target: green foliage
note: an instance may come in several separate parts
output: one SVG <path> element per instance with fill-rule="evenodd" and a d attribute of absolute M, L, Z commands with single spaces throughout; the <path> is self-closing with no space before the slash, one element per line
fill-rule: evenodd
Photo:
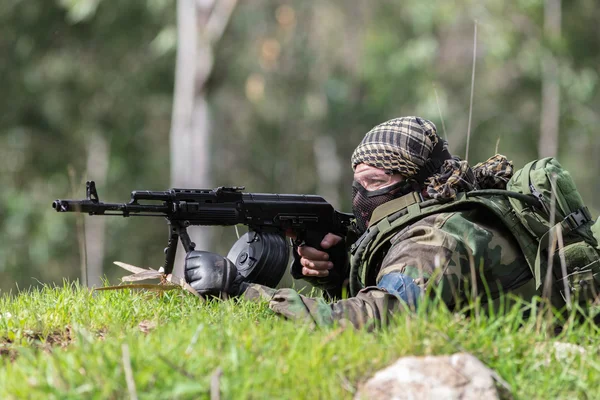
<path fill-rule="evenodd" d="M 342 168 L 341 181 L 335 184 L 340 196 L 339 208 L 349 210 L 350 154 L 367 130 L 379 122 L 401 115 L 420 115 L 434 121 L 456 155 L 464 156 L 469 107 L 474 25 L 477 20 L 478 38 L 470 162 L 486 160 L 497 147 L 520 167 L 537 156 L 540 121 L 542 57 L 551 53 L 558 59 L 561 93 L 559 160 L 572 174 L 588 206 L 600 212 L 600 182 L 596 177 L 599 168 L 600 136 L 596 133 L 600 98 L 597 66 L 600 61 L 598 37 L 600 11 L 594 0 L 562 1 L 562 38 L 544 38 L 543 0 L 434 2 L 262 0 L 238 3 L 226 32 L 215 50 L 215 68 L 206 88 L 212 116 L 212 178 L 216 185 L 245 185 L 248 191 L 314 193 L 321 190 L 314 146 L 315 138 L 331 137 Z M 110 156 L 107 183 L 98 189 L 103 200 L 124 201 L 133 189 L 166 189 L 169 185 L 169 134 L 176 42 L 175 3 L 167 0 L 134 0 L 117 3 L 100 0 L 55 0 L 30 3 L 18 0 L 5 0 L 0 3 L 0 88 L 0 226 L 4 234 L 0 250 L 0 290 L 79 276 L 79 257 L 75 216 L 57 216 L 50 207 L 52 199 L 82 196 L 90 138 L 97 134 L 109 143 Z M 161 264 L 166 231 L 161 221 L 107 220 L 107 266 L 113 259 L 154 268 Z M 235 238 L 233 230 L 218 230 L 214 250 L 225 253 Z M 74 178 L 68 176 L 69 165 L 77 171 Z"/>
<path fill-rule="evenodd" d="M 103 398 L 122 397 L 127 391 L 122 346 L 128 347 L 135 386 L 140 398 L 208 398 L 213 375 L 219 367 L 223 373 L 218 384 L 223 398 L 351 398 L 357 387 L 376 371 L 402 356 L 449 354 L 465 350 L 480 358 L 508 382 L 517 398 L 580 398 L 592 396 L 600 382 L 600 369 L 596 361 L 600 335 L 595 324 L 569 322 L 561 335 L 551 336 L 544 318 L 523 319 L 521 304 L 490 317 L 478 312 L 455 314 L 438 305 L 416 314 L 400 315 L 391 327 L 374 333 L 336 328 L 311 331 L 305 326 L 275 317 L 265 305 L 234 300 L 222 302 L 199 303 L 195 297 L 179 292 L 169 292 L 161 297 L 147 293 L 117 292 L 91 293 L 75 284 L 66 284 L 62 287 L 46 287 L 13 297 L 0 296 L 0 350 L 11 351 L 13 360 L 5 354 L 0 361 L 0 398 Z M 582 345 L 586 352 L 562 356 L 553 349 L 558 341 Z"/>
<path fill-rule="evenodd" d="M 173 78 L 173 49 L 155 43 L 173 23 L 174 14 L 170 3 L 157 1 L 132 1 L 114 6 L 111 1 L 44 1 L 33 4 L 17 1 L 4 2 L 0 7 L 0 49 L 4 55 L 0 68 L 0 87 L 4 88 L 0 101 L 0 164 L 0 172 L 3 242 L 0 248 L 0 289 L 14 288 L 14 282 L 25 288 L 37 282 L 32 277 L 44 281 L 59 281 L 64 277 L 77 277 L 79 255 L 74 217 L 58 217 L 49 206 L 54 198 L 83 196 L 89 141 L 92 134 L 101 135 L 110 143 L 109 174 L 106 187 L 98 188 L 102 196 L 110 186 L 110 196 L 121 196 L 120 202 L 126 200 L 133 187 L 163 188 L 168 185 L 168 156 L 164 149 L 168 136 Z M 123 259 L 128 252 L 143 262 L 164 236 L 165 232 L 147 221 L 132 225 L 108 222 L 111 237 L 124 242 L 127 236 L 128 249 L 113 242 L 108 242 L 109 259 Z M 151 231 L 138 241 L 134 229 Z M 68 175 L 69 166 L 76 171 L 74 181 Z"/>

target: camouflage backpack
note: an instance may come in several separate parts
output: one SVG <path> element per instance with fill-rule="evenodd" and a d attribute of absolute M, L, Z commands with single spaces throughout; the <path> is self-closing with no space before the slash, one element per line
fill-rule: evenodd
<path fill-rule="evenodd" d="M 352 247 L 350 290 L 354 296 L 367 282 L 373 267 L 377 267 L 389 245 L 391 237 L 404 227 L 430 215 L 463 210 L 475 207 L 485 207 L 499 218 L 512 233 L 519 245 L 533 273 L 538 294 L 551 294 L 552 303 L 561 309 L 570 295 L 582 303 L 595 298 L 600 291 L 600 247 L 593 230 L 600 236 L 600 224 L 595 225 L 587 208 L 584 204 L 569 173 L 552 157 L 528 163 L 523 169 L 516 172 L 507 185 L 507 190 L 479 190 L 458 194 L 455 200 L 431 200 L 423 201 L 417 193 L 412 193 L 384 204 L 374 211 L 369 229 Z M 552 292 L 544 292 L 544 281 L 550 282 Z M 550 274 L 545 273 L 551 264 Z M 552 253 L 552 260 L 547 256 Z"/>
<path fill-rule="evenodd" d="M 577 189 L 571 176 L 554 158 L 545 158 L 528 163 L 522 170 L 517 171 L 507 185 L 507 190 L 533 196 L 538 199 L 540 207 L 529 206 L 514 198 L 508 198 L 516 214 L 530 234 L 539 241 L 538 251 L 532 266 L 537 289 L 543 291 L 545 284 L 552 284 L 552 293 L 560 293 L 560 297 L 552 296 L 553 303 L 560 307 L 562 302 L 567 301 L 569 296 L 580 302 L 596 299 L 600 291 L 600 246 L 593 230 L 599 231 L 599 225 L 595 224 Z"/>

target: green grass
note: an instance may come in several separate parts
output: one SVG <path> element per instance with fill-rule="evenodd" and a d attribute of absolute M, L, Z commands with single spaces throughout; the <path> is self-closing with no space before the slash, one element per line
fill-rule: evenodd
<path fill-rule="evenodd" d="M 161 297 L 152 294 L 128 291 L 92 293 L 74 284 L 0 297 L 0 398 L 128 398 L 133 390 L 143 399 L 186 398 L 210 398 L 211 382 L 220 388 L 221 398 L 277 398 L 351 398 L 358 385 L 379 369 L 406 355 L 452 354 L 463 349 L 475 355 L 494 369 L 511 386 L 514 397 L 525 399 L 549 399 L 600 398 L 600 332 L 592 323 L 569 323 L 558 336 L 548 333 L 547 324 L 535 317 L 524 320 L 516 307 L 496 316 L 454 314 L 441 307 L 434 307 L 426 312 L 401 315 L 391 327 L 372 333 L 350 329 L 331 328 L 312 331 L 305 326 L 278 318 L 269 311 L 266 305 L 235 301 L 200 303 L 195 297 L 176 290 Z M 574 343 L 583 346 L 588 352 L 557 359 L 552 346 L 557 341 Z M 125 373 L 130 363 L 135 387 L 128 388 Z M 157 326 L 145 334 L 141 323 Z M 220 378 L 213 378 L 219 368 L 222 372 Z M 124 361 L 124 350 L 129 352 L 130 358 Z"/>

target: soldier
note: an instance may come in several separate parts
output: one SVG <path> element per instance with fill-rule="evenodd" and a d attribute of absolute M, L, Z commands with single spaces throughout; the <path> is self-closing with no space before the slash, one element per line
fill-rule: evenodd
<path fill-rule="evenodd" d="M 231 262 L 219 256 L 201 252 L 190 252 L 186 258 L 185 277 L 193 287 L 204 293 L 217 293 L 221 291 L 253 300 L 267 299 L 271 309 L 289 318 L 304 319 L 318 325 L 330 325 L 337 321 L 348 322 L 357 327 L 374 326 L 386 322 L 390 314 L 417 307 L 424 295 L 439 296 L 452 310 L 472 296 L 480 296 L 484 303 L 498 298 L 507 290 L 528 298 L 536 293 L 531 271 L 516 240 L 503 222 L 487 208 L 470 206 L 446 211 L 420 214 L 422 201 L 451 202 L 459 193 L 480 189 L 504 189 L 513 172 L 512 165 L 505 157 L 498 155 L 472 168 L 466 162 L 449 154 L 446 142 L 439 137 L 433 122 L 417 117 L 404 117 L 390 120 L 375 127 L 367 133 L 352 155 L 352 166 L 354 170 L 353 207 L 358 233 L 363 235 L 355 245 L 352 263 L 348 263 L 347 251 L 330 251 L 348 245 L 344 238 L 331 234 L 326 235 L 321 244 L 322 250 L 306 246 L 295 247 L 291 269 L 293 277 L 300 277 L 321 288 L 332 297 L 338 297 L 349 280 L 352 297 L 329 303 L 322 298 L 306 297 L 291 289 L 272 289 L 261 285 L 244 283 Z M 363 234 L 375 225 L 380 235 Z M 227 267 L 214 268 L 215 263 Z"/>

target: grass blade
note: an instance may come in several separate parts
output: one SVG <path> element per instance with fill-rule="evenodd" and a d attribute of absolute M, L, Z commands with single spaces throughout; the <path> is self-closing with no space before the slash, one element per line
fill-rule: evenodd
<path fill-rule="evenodd" d="M 474 90 L 475 73 L 476 67 L 477 43 L 477 22 L 475 19 L 474 28 L 474 36 L 473 53 L 472 74 L 471 85 L 470 102 L 468 123 L 467 134 L 466 149 L 465 156 L 465 160 L 468 161 L 469 157 L 469 151 L 471 131 L 472 115 L 473 106 Z"/>

